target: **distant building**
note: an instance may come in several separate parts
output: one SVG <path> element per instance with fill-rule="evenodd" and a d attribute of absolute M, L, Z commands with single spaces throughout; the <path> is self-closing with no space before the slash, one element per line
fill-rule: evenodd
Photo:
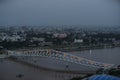
<path fill-rule="evenodd" d="M 54 44 L 51 42 L 42 42 L 44 43 L 40 43 L 37 45 L 44 46 L 52 46 Z"/>
<path fill-rule="evenodd" d="M 40 38 L 34 37 L 33 36 L 32 41 L 35 41 L 44 42 L 45 39 L 44 38 Z"/>
<path fill-rule="evenodd" d="M 11 42 L 20 41 L 25 41 L 26 39 L 22 37 L 21 37 L 18 35 L 14 35 L 10 36 L 6 35 L 7 36 L 0 37 L 0 41 L 6 41 L 4 40 L 9 41 L 13 41 Z"/>
<path fill-rule="evenodd" d="M 3 46 L 0 46 L 0 49 L 3 49 Z"/>
<path fill-rule="evenodd" d="M 120 45 L 120 40 L 116 40 L 118 41 L 114 41 L 113 44 L 117 46 L 118 45 Z"/>
<path fill-rule="evenodd" d="M 8 38 L 12 41 L 18 41 L 22 38 L 18 35 L 14 35 Z"/>
<path fill-rule="evenodd" d="M 74 43 L 83 43 L 83 39 L 74 39 Z"/>
<path fill-rule="evenodd" d="M 67 36 L 67 34 L 65 33 L 60 33 L 62 34 L 57 33 L 52 35 L 54 36 L 52 37 L 59 38 L 66 38 Z"/>

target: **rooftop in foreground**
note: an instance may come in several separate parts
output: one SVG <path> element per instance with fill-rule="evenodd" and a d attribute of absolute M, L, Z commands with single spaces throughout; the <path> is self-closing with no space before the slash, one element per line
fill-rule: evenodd
<path fill-rule="evenodd" d="M 87 80 L 120 80 L 120 78 L 118 77 L 108 75 L 102 74 L 104 75 L 96 75 L 92 76 Z"/>

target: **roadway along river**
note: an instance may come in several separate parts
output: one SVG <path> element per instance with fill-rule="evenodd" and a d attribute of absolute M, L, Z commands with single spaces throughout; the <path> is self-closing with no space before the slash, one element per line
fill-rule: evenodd
<path fill-rule="evenodd" d="M 71 73 L 71 74 L 69 73 L 57 72 L 46 70 L 36 68 L 32 67 L 19 63 L 13 61 L 5 60 L 0 60 L 0 80 L 21 80 L 19 79 L 24 80 L 63 80 L 74 76 L 78 76 L 80 74 Z M 72 54 L 86 58 L 93 60 L 99 61 L 102 62 L 111 63 L 117 65 L 119 65 L 120 63 L 120 48 L 112 48 L 110 49 L 105 49 L 93 50 L 92 49 L 91 54 L 89 50 L 88 51 L 74 52 L 69 52 Z M 79 65 L 75 64 L 62 61 L 46 58 L 40 58 L 38 62 L 40 66 L 52 69 L 61 70 L 82 71 L 90 71 L 95 70 L 95 68 L 87 67 L 86 67 Z M 18 77 L 19 74 L 22 74 L 22 77 Z M 67 68 L 66 69 L 66 64 L 70 66 Z M 34 59 L 36 59 L 35 57 Z M 29 58 L 28 60 L 30 60 Z"/>

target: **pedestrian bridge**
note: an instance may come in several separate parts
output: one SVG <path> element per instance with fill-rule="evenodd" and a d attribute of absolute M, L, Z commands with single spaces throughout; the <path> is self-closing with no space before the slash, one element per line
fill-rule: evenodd
<path fill-rule="evenodd" d="M 10 56 L 19 57 L 47 57 L 56 59 L 70 62 L 82 65 L 92 67 L 98 68 L 102 68 L 106 69 L 110 68 L 114 66 L 114 64 L 111 64 L 100 62 L 95 61 L 80 57 L 67 53 L 63 52 L 50 49 L 43 49 L 41 50 L 27 50 L 13 51 L 8 51 L 8 55 Z"/>

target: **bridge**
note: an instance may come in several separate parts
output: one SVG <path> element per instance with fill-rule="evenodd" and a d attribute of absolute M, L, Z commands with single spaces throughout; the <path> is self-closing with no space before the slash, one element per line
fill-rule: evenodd
<path fill-rule="evenodd" d="M 70 62 L 77 64 L 84 65 L 84 66 L 88 66 L 98 68 L 102 68 L 106 69 L 110 68 L 114 66 L 114 64 L 111 64 L 100 62 L 95 61 L 80 57 L 67 53 L 65 53 L 63 52 L 50 49 L 44 49 L 40 50 L 27 50 L 13 51 L 8 51 L 8 55 L 10 56 L 17 57 L 47 57 L 56 59 Z"/>

